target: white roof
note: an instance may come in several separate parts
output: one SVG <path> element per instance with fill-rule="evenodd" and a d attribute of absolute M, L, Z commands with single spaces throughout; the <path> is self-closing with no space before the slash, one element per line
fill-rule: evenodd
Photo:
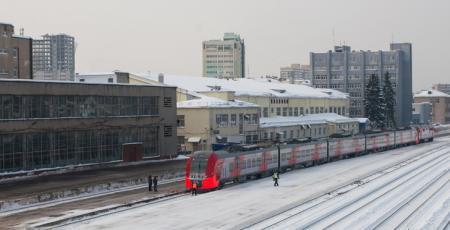
<path fill-rule="evenodd" d="M 292 98 L 330 98 L 343 99 L 348 97 L 347 94 L 335 90 L 321 89 L 317 89 L 304 85 L 285 84 L 277 81 L 262 81 L 258 79 L 243 78 L 237 79 L 224 79 L 201 77 L 186 76 L 164 75 L 164 83 L 170 85 L 196 92 L 217 91 L 234 91 L 236 96 L 268 96 Z M 158 76 L 145 74 L 134 74 L 136 75 L 150 79 L 154 81 L 158 81 Z"/>
<path fill-rule="evenodd" d="M 329 122 L 338 123 L 359 122 L 355 119 L 346 117 L 333 113 L 325 113 L 321 114 L 314 114 L 296 117 L 270 117 L 260 118 L 260 127 L 263 128 L 273 127 L 292 126 L 298 125 L 317 124 L 323 124 Z"/>
<path fill-rule="evenodd" d="M 440 91 L 434 90 L 422 90 L 414 95 L 414 97 L 450 97 L 450 95 L 447 94 Z"/>
<path fill-rule="evenodd" d="M 360 123 L 365 123 L 369 122 L 369 119 L 367 118 L 353 118 L 355 119 Z"/>
<path fill-rule="evenodd" d="M 190 94 L 200 98 L 184 101 L 178 102 L 177 104 L 177 108 L 250 108 L 258 108 L 259 106 L 255 104 L 247 102 L 236 100 L 232 101 L 228 101 L 221 99 L 202 95 L 193 93 L 194 94 Z"/>

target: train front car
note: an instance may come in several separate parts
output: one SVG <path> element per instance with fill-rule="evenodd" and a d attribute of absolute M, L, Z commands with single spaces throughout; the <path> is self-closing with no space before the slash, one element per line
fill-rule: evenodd
<path fill-rule="evenodd" d="M 218 164 L 218 158 L 217 154 L 213 152 L 203 151 L 198 151 L 193 154 L 193 156 L 188 159 L 186 169 L 185 183 L 188 190 L 192 189 L 193 184 L 197 182 L 197 188 L 201 191 L 205 191 L 214 189 L 218 187 L 220 183 L 220 176 L 217 172 L 216 168 Z"/>

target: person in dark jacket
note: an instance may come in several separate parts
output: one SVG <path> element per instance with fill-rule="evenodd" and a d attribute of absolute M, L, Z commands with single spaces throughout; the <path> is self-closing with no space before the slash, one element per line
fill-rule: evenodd
<path fill-rule="evenodd" d="M 153 181 L 153 187 L 155 192 L 157 192 L 157 185 L 158 181 L 157 176 L 154 176 Z"/>
<path fill-rule="evenodd" d="M 150 174 L 148 177 L 148 191 L 152 191 L 152 182 L 153 184 L 152 180 L 152 176 Z"/>
<path fill-rule="evenodd" d="M 197 195 L 197 190 L 198 186 L 197 182 L 194 182 L 192 186 L 192 195 L 196 195 L 195 196 Z"/>

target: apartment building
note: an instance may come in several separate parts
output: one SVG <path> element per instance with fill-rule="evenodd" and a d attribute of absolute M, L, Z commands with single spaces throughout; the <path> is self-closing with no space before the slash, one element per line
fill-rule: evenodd
<path fill-rule="evenodd" d="M 0 78 L 15 79 L 33 79 L 32 66 L 32 40 L 30 37 L 26 37 L 22 35 L 16 35 L 14 31 L 14 26 L 10 24 L 0 23 Z"/>
<path fill-rule="evenodd" d="M 234 33 L 225 33 L 223 39 L 224 40 L 211 40 L 203 42 L 203 77 L 224 78 L 245 78 L 245 44 L 243 39 L 238 35 Z"/>
<path fill-rule="evenodd" d="M 32 48 L 33 52 L 33 71 L 34 79 L 43 80 L 54 80 L 73 81 L 75 74 L 75 41 L 74 37 L 64 34 L 51 35 L 47 34 L 42 36 L 42 39 L 34 39 Z"/>
<path fill-rule="evenodd" d="M 375 75 L 379 77 L 380 86 L 383 86 L 384 75 L 388 73 L 396 94 L 395 113 L 395 117 L 397 126 L 409 126 L 411 122 L 412 98 L 412 45 L 409 43 L 392 43 L 389 51 L 352 51 L 350 46 L 336 46 L 334 50 L 323 53 L 310 53 L 310 62 L 312 73 L 312 83 L 315 88 L 329 88 L 348 93 L 350 97 L 350 117 L 361 117 L 365 116 L 364 105 L 365 89 L 371 75 Z"/>

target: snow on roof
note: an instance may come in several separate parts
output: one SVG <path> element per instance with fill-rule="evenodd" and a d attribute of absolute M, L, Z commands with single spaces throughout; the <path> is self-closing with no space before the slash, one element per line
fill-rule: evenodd
<path fill-rule="evenodd" d="M 95 72 L 93 73 L 77 73 L 76 76 L 79 77 L 83 77 L 98 76 L 106 76 L 115 75 L 115 72 Z"/>
<path fill-rule="evenodd" d="M 140 84 L 132 84 L 118 83 L 110 84 L 112 83 L 92 82 L 77 82 L 73 81 L 57 80 L 45 80 L 25 79 L 0 79 L 0 83 L 3 82 L 17 82 L 24 83 L 22 82 L 29 83 L 45 83 L 66 84 L 74 84 L 82 85 L 80 84 L 89 85 L 95 85 L 116 86 L 128 86 L 147 87 L 163 87 L 174 88 L 175 86 L 164 85 L 160 85 Z"/>
<path fill-rule="evenodd" d="M 168 75 L 164 75 L 164 84 L 174 85 L 181 88 L 196 92 L 217 91 L 234 91 L 236 96 L 267 96 L 293 98 L 330 98 L 343 99 L 348 97 L 346 94 L 333 90 L 316 89 L 309 86 L 303 85 L 286 84 L 275 81 L 262 81 L 255 79 L 246 78 L 234 79 L 225 79 L 201 77 Z M 136 75 L 150 79 L 154 81 L 158 81 L 158 76 L 145 74 L 134 74 Z M 327 93 L 326 91 L 330 91 L 332 93 Z"/>
<path fill-rule="evenodd" d="M 447 94 L 440 91 L 434 90 L 422 90 L 414 95 L 414 97 L 450 97 L 450 95 Z"/>
<path fill-rule="evenodd" d="M 369 119 L 367 118 L 353 118 L 355 119 L 360 123 L 365 123 L 369 122 Z"/>
<path fill-rule="evenodd" d="M 247 108 L 251 107 L 255 108 L 259 108 L 259 106 L 255 104 L 238 100 L 230 101 L 223 100 L 218 98 L 210 97 L 198 94 L 190 94 L 201 98 L 178 102 L 177 104 L 177 108 Z"/>
<path fill-rule="evenodd" d="M 13 35 L 11 36 L 15 38 L 26 39 L 32 39 L 32 37 L 23 35 Z"/>
<path fill-rule="evenodd" d="M 352 118 L 345 117 L 334 113 L 325 113 L 321 114 L 312 114 L 303 116 L 295 117 L 268 117 L 260 118 L 260 127 L 263 128 L 273 127 L 290 126 L 310 124 L 323 124 L 329 122 L 336 123 L 340 123 L 357 122 L 357 120 Z"/>

